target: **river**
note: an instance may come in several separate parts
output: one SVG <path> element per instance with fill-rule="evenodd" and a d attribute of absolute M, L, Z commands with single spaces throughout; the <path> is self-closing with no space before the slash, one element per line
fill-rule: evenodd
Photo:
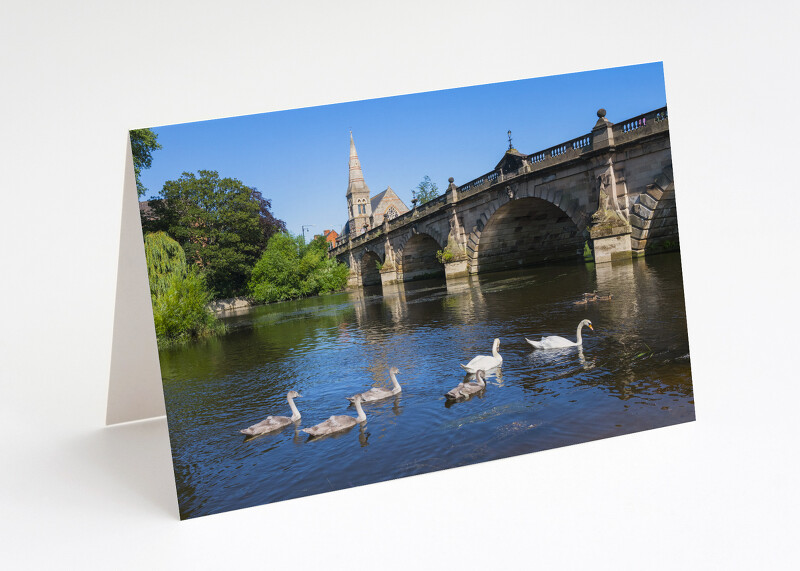
<path fill-rule="evenodd" d="M 181 517 L 188 518 L 423 473 L 691 421 L 695 418 L 680 260 L 678 254 L 663 254 L 611 267 L 580 264 L 559 265 L 490 274 L 448 285 L 443 281 L 422 281 L 262 306 L 225 318 L 230 333 L 188 346 L 159 351 Z M 375 386 L 389 386 L 388 367 L 398 366 L 402 395 L 384 402 L 364 405 L 368 421 L 339 436 L 310 440 L 301 430 L 335 415 L 357 413 L 344 398 Z M 467 401 L 450 405 L 442 395 L 465 378 L 459 365 L 479 354 L 490 354 L 493 338 L 500 338 L 501 369 L 488 377 L 487 390 Z M 295 401 L 304 418 L 277 433 L 247 440 L 239 431 L 271 415 L 291 416 L 285 394 L 292 389 L 303 395 Z M 591 319 L 595 331 L 584 328 L 582 349 L 535 351 L 524 339 L 551 335 L 573 337 L 581 319 Z M 586 291 L 614 294 L 611 300 L 574 305 Z"/>

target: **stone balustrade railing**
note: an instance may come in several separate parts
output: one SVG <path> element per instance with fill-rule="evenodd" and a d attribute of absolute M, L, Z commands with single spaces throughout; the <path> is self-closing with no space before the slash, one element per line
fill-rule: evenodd
<path fill-rule="evenodd" d="M 667 108 L 663 108 L 649 112 L 627 120 L 619 122 L 613 125 L 612 129 L 615 135 L 625 133 L 629 133 L 646 127 L 655 123 L 659 123 L 668 119 Z"/>

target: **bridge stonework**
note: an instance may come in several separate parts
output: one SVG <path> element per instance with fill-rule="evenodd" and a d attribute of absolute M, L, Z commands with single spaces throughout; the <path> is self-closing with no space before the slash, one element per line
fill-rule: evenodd
<path fill-rule="evenodd" d="M 342 237 L 330 253 L 350 267 L 349 286 L 395 283 L 436 276 L 454 278 L 480 273 L 523 267 L 560 260 L 582 259 L 585 243 L 591 247 L 596 264 L 608 263 L 678 247 L 678 232 L 667 111 L 666 107 L 614 124 L 606 119 L 604 110 L 598 111 L 598 120 L 591 133 L 527 156 L 510 149 L 494 170 L 458 187 L 451 179 L 445 194 L 354 238 Z"/>

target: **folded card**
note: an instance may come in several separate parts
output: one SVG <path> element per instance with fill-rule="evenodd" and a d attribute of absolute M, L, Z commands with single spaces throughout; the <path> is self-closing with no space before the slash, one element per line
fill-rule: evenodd
<path fill-rule="evenodd" d="M 695 418 L 681 268 L 675 188 L 663 71 L 658 63 L 131 131 L 108 422 L 167 413 L 181 518 L 189 518 L 491 460 L 690 421 Z M 466 479 L 459 494 L 482 483 Z M 159 363 L 164 400 L 157 391 Z"/>

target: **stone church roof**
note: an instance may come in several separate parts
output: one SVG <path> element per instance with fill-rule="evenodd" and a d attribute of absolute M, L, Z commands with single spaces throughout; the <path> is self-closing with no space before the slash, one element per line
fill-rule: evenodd
<path fill-rule="evenodd" d="M 399 197 L 391 187 L 387 187 L 385 190 L 372 197 L 371 198 L 371 208 L 373 212 L 379 211 L 377 210 L 381 202 L 385 198 L 388 200 L 394 200 L 399 201 L 402 206 L 406 212 L 408 208 Z"/>

